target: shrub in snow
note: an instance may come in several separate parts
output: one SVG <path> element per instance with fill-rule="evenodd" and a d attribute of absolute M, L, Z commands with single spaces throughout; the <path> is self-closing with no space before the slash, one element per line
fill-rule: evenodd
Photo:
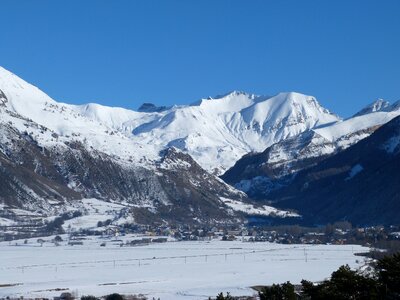
<path fill-rule="evenodd" d="M 100 299 L 96 297 L 91 295 L 85 295 L 87 296 L 83 296 L 82 295 L 81 300 L 98 300 Z"/>
<path fill-rule="evenodd" d="M 111 294 L 107 296 L 106 296 L 105 300 L 124 300 L 124 297 L 121 295 L 117 293 L 112 293 L 114 294 Z"/>

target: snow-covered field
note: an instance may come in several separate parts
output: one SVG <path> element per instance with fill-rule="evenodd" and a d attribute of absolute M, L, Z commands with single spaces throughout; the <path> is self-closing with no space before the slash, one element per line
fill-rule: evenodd
<path fill-rule="evenodd" d="M 78 296 L 90 294 L 100 296 L 115 292 L 126 294 L 145 294 L 150 298 L 159 296 L 161 300 L 192 299 L 206 299 L 210 296 L 214 296 L 219 292 L 230 292 L 234 295 L 250 295 L 254 293 L 250 286 L 284 282 L 289 280 L 293 283 L 299 283 L 303 278 L 317 282 L 327 277 L 341 265 L 347 264 L 355 268 L 365 263 L 363 258 L 354 256 L 354 253 L 368 250 L 360 246 L 312 245 L 288 245 L 265 243 L 254 243 L 238 241 L 182 242 L 171 242 L 133 247 L 120 247 L 121 241 L 108 241 L 105 247 L 98 246 L 103 240 L 93 238 L 78 246 L 69 246 L 65 243 L 57 247 L 50 243 L 44 243 L 42 247 L 34 240 L 29 241 L 27 245 L 4 242 L 0 244 L 0 296 L 48 297 L 57 296 L 63 291 L 73 292 Z M 128 238 L 123 236 L 122 242 Z M 15 286 L 4 286 L 8 284 Z"/>

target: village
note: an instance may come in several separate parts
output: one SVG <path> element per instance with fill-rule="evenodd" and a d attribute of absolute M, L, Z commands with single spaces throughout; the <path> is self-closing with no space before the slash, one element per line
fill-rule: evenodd
<path fill-rule="evenodd" d="M 351 223 L 343 221 L 318 227 L 307 227 L 296 225 L 288 225 L 274 226 L 241 224 L 235 225 L 231 224 L 209 225 L 184 225 L 180 224 L 174 225 L 161 224 L 151 225 L 129 224 L 114 224 L 112 220 L 99 221 L 96 227 L 90 228 L 80 228 L 62 227 L 65 221 L 81 216 L 78 211 L 69 214 L 65 214 L 50 221 L 44 221 L 40 218 L 29 215 L 22 215 L 14 216 L 14 224 L 0 224 L 0 241 L 10 241 L 28 239 L 37 237 L 41 241 L 45 236 L 56 235 L 68 235 L 68 244 L 71 246 L 84 244 L 86 236 L 96 236 L 106 241 L 99 246 L 105 246 L 107 240 L 111 240 L 115 243 L 120 242 L 122 246 L 136 246 L 167 242 L 168 240 L 181 241 L 209 241 L 215 239 L 226 241 L 261 242 L 266 242 L 284 244 L 334 244 L 338 245 L 353 244 L 388 249 L 400 249 L 400 226 L 385 226 L 353 227 Z M 126 235 L 132 236 L 136 238 L 124 242 L 119 238 Z M 55 243 L 60 242 L 55 239 Z"/>

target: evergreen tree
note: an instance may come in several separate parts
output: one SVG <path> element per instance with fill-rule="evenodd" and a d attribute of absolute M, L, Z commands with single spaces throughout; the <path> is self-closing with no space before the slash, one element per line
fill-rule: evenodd
<path fill-rule="evenodd" d="M 382 286 L 382 292 L 386 297 L 388 299 L 400 299 L 400 252 L 391 256 L 386 256 L 377 262 L 376 268 L 378 275 L 379 280 Z"/>
<path fill-rule="evenodd" d="M 226 296 L 224 296 L 222 292 L 221 293 L 217 295 L 216 300 L 233 300 L 235 299 L 231 296 L 229 292 L 228 292 Z"/>
<path fill-rule="evenodd" d="M 295 300 L 296 298 L 294 287 L 290 282 L 287 282 L 281 285 L 277 284 L 273 284 L 272 286 L 268 287 L 264 287 L 259 293 L 260 300 Z"/>
<path fill-rule="evenodd" d="M 305 298 L 309 297 L 312 300 L 332 299 L 343 300 L 353 299 L 356 300 L 367 300 L 380 299 L 379 292 L 379 283 L 375 279 L 362 276 L 355 271 L 351 270 L 347 264 L 346 266 L 342 266 L 336 271 L 332 273 L 330 280 L 326 280 L 319 285 L 315 285 L 308 281 L 302 281 L 302 293 Z"/>
<path fill-rule="evenodd" d="M 105 300 L 124 300 L 124 297 L 121 295 L 117 293 L 112 293 L 114 294 L 111 294 L 105 297 Z"/>

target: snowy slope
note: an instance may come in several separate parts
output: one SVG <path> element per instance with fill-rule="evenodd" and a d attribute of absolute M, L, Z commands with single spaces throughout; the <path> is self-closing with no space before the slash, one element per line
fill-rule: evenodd
<path fill-rule="evenodd" d="M 347 135 L 367 129 L 373 127 L 382 125 L 388 122 L 400 114 L 400 109 L 386 112 L 382 111 L 379 111 L 354 117 L 334 124 L 333 125 L 314 129 L 314 131 L 328 140 L 332 141 L 336 141 L 342 137 Z"/>
<path fill-rule="evenodd" d="M 327 126 L 316 128 L 298 135 L 293 138 L 287 139 L 270 147 L 269 152 L 268 163 L 272 165 L 276 168 L 281 168 L 282 173 L 279 175 L 285 175 L 296 172 L 307 166 L 307 165 L 296 166 L 296 162 L 301 160 L 305 161 L 324 157 L 345 149 L 355 144 L 361 140 L 367 137 L 382 125 L 388 122 L 400 114 L 400 108 L 399 110 L 388 112 L 378 112 L 362 115 L 341 121 L 335 123 Z"/>

